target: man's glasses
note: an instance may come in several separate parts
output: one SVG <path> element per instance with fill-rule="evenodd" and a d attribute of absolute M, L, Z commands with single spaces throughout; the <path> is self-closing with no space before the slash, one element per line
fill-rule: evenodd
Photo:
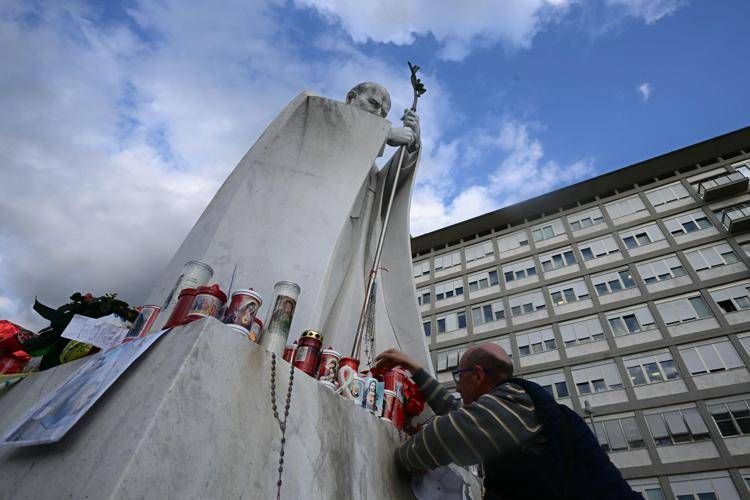
<path fill-rule="evenodd" d="M 461 374 L 465 372 L 471 371 L 475 368 L 473 367 L 469 367 L 471 368 L 457 369 L 453 370 L 452 373 L 453 379 L 456 384 L 458 384 L 460 380 Z M 474 365 L 476 366 L 480 366 L 486 374 L 492 370 L 482 367 L 479 365 Z"/>
<path fill-rule="evenodd" d="M 452 371 L 452 373 L 453 379 L 456 384 L 459 383 L 460 379 L 461 373 L 473 370 L 473 366 L 472 368 L 456 369 Z"/>

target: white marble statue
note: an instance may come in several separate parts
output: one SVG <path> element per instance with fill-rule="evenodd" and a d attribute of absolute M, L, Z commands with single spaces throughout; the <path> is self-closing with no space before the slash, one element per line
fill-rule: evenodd
<path fill-rule="evenodd" d="M 418 116 L 408 109 L 402 117 L 404 127 L 392 127 L 385 118 L 390 108 L 390 95 L 381 85 L 366 82 L 351 89 L 344 103 L 301 93 L 273 121 L 228 177 L 187 237 L 149 297 L 149 303 L 162 304 L 186 261 L 199 259 L 215 268 L 214 279 L 226 288 L 234 271 L 233 289 L 252 287 L 267 299 L 260 317 L 264 320 L 275 281 L 288 280 L 300 284 L 301 292 L 289 334 L 289 344 L 306 328 L 322 331 L 325 346 L 331 346 L 347 357 L 351 351 L 364 297 L 364 292 L 398 160 L 398 153 L 380 170 L 374 162 L 386 145 L 407 147 L 383 246 L 375 307 L 375 352 L 395 347 L 431 367 L 413 287 L 408 216 L 411 192 L 420 151 L 420 128 Z M 170 311 L 164 311 L 155 327 L 164 323 Z"/>

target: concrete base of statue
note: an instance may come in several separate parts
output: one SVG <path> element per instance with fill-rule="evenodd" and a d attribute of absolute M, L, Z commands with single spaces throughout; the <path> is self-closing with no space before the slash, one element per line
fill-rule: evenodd
<path fill-rule="evenodd" d="M 181 498 L 189 499 L 238 498 L 275 498 L 281 433 L 271 411 L 270 397 L 271 354 L 211 318 L 169 332 L 132 365 L 61 441 L 55 444 L 0 450 L 0 498 L 27 499 L 54 498 Z M 400 442 L 397 430 L 318 384 L 316 380 L 296 371 L 287 434 L 281 498 L 291 499 L 413 499 L 408 477 L 398 472 L 393 454 Z M 4 432 L 39 399 L 57 387 L 82 361 L 77 361 L 27 378 L 0 399 L 0 431 Z M 279 408 L 283 412 L 290 366 L 279 358 L 276 389 Z"/>

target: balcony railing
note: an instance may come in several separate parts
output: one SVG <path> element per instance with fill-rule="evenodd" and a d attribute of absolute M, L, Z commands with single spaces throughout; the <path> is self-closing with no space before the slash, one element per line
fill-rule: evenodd
<path fill-rule="evenodd" d="M 747 189 L 749 179 L 737 171 L 729 174 L 703 181 L 698 186 L 698 193 L 704 201 L 709 201 L 743 192 Z"/>
<path fill-rule="evenodd" d="M 750 207 L 737 207 L 728 209 L 722 213 L 721 223 L 731 232 L 734 233 L 750 229 Z"/>

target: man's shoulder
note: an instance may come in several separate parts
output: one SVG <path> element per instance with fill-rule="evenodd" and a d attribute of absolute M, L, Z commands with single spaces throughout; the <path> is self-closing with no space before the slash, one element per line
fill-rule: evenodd
<path fill-rule="evenodd" d="M 514 406 L 519 406 L 524 410 L 531 412 L 533 412 L 535 408 L 534 401 L 526 390 L 520 384 L 512 382 L 506 382 L 496 386 L 495 388 L 483 397 L 488 397 L 492 399 L 499 400 L 505 403 L 508 403 Z"/>

